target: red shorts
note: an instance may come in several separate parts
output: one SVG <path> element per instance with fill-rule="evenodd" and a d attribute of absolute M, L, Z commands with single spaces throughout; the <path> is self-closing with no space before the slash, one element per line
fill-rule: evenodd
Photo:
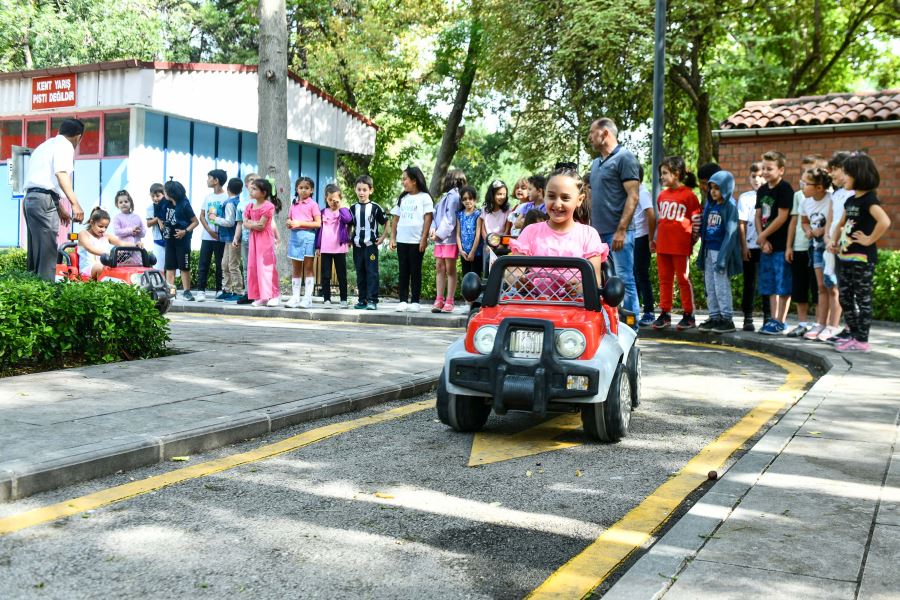
<path fill-rule="evenodd" d="M 442 244 L 440 245 L 435 245 L 434 250 L 434 254 L 435 258 L 454 259 L 458 258 L 458 246 L 454 244 Z"/>

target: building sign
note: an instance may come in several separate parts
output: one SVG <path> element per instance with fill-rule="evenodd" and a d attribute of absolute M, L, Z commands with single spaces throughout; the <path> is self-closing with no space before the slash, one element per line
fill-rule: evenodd
<path fill-rule="evenodd" d="M 76 88 L 77 74 L 36 78 L 32 78 L 32 110 L 72 107 L 76 107 Z"/>

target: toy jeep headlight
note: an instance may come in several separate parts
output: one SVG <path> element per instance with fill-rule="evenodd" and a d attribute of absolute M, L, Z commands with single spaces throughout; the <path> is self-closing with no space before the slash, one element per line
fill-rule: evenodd
<path fill-rule="evenodd" d="M 482 354 L 490 354 L 493 349 L 498 327 L 491 325 L 487 325 L 479 328 L 475 333 L 473 337 L 473 343 L 476 351 Z"/>
<path fill-rule="evenodd" d="M 580 331 L 572 329 L 565 329 L 557 333 L 555 343 L 556 349 L 560 356 L 566 359 L 573 359 L 577 358 L 583 354 L 586 348 L 586 341 L 585 337 Z"/>

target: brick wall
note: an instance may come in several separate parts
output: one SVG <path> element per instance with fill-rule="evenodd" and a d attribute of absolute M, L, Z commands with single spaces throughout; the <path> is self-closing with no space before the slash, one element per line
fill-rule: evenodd
<path fill-rule="evenodd" d="M 719 165 L 735 174 L 737 190 L 735 196 L 750 189 L 748 180 L 750 164 L 768 150 L 781 151 L 787 158 L 785 177 L 796 190 L 801 174 L 801 160 L 806 155 L 819 154 L 829 158 L 833 152 L 840 150 L 862 150 L 869 154 L 876 163 L 882 182 L 877 193 L 893 224 L 877 246 L 883 248 L 900 249 L 900 157 L 900 128 L 895 129 L 855 132 L 775 136 L 736 138 L 721 138 L 719 148 Z"/>

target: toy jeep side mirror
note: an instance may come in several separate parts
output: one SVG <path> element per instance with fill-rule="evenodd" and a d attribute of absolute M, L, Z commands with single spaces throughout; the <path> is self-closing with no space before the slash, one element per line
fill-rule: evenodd
<path fill-rule="evenodd" d="M 102 265 L 109 267 L 115 266 L 115 253 L 105 253 L 100 255 L 100 261 Z"/>
<path fill-rule="evenodd" d="M 480 277 L 475 272 L 470 272 L 464 276 L 461 288 L 461 292 L 465 300 L 471 303 L 477 301 L 482 292 L 482 282 Z"/>
<path fill-rule="evenodd" d="M 614 276 L 608 278 L 605 285 L 601 289 L 600 294 L 606 304 L 612 307 L 617 307 L 623 300 L 625 296 L 625 289 L 623 281 L 619 278 Z"/>

